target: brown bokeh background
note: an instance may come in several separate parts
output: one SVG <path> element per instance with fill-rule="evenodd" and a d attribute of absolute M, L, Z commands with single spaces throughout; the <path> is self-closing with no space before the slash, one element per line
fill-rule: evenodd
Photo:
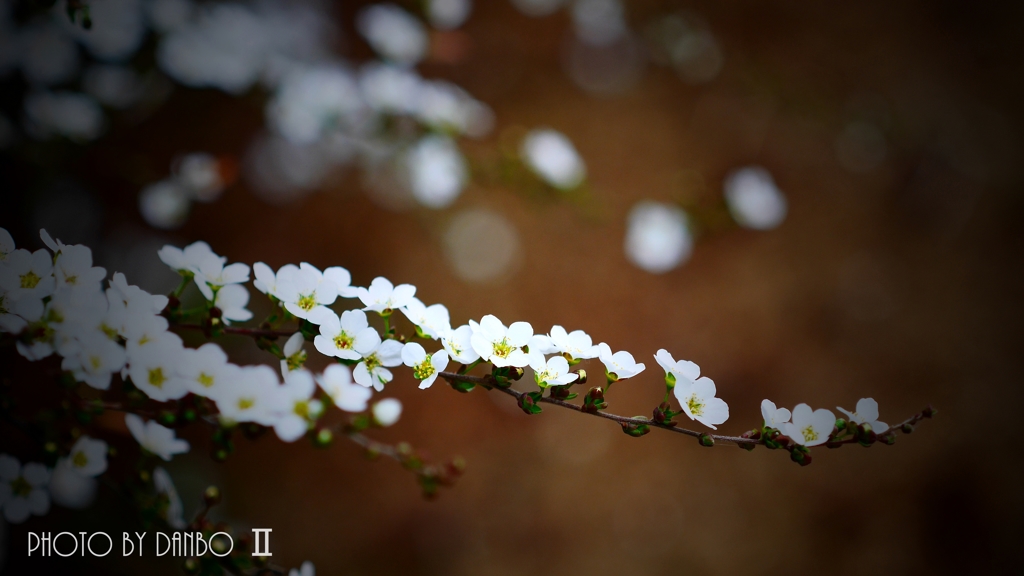
<path fill-rule="evenodd" d="M 611 423 L 552 408 L 529 418 L 503 396 L 463 395 L 438 384 L 424 393 L 403 376 L 387 388 L 407 409 L 400 424 L 379 437 L 410 441 L 440 458 L 460 454 L 469 462 L 464 478 L 434 502 L 423 501 L 410 475 L 390 461 L 364 462 L 355 446 L 342 443 L 327 451 L 268 438 L 243 442 L 225 466 L 209 462 L 204 429 L 185 433 L 196 448 L 170 467 L 190 508 L 206 482 L 220 483 L 228 495 L 221 513 L 241 526 L 273 527 L 274 562 L 291 567 L 312 559 L 319 574 L 438 574 L 471 575 L 661 573 L 711 574 L 1020 573 L 1024 565 L 1015 551 L 1021 532 L 1019 409 L 1021 402 L 1021 121 L 1021 8 L 1011 3 L 920 2 L 804 3 L 633 2 L 627 7 L 632 22 L 682 7 L 704 16 L 723 46 L 726 62 L 718 79 L 703 86 L 687 86 L 668 69 L 649 65 L 637 85 L 617 97 L 589 97 L 567 79 L 559 59 L 570 26 L 565 13 L 537 20 L 522 16 L 504 1 L 477 1 L 472 18 L 455 39 L 465 50 L 459 63 L 427 63 L 424 76 L 450 78 L 493 107 L 498 122 L 494 137 L 470 145 L 471 157 L 486 158 L 509 129 L 547 125 L 567 133 L 588 163 L 590 190 L 585 202 L 523 194 L 498 184 L 472 185 L 455 206 L 493 208 L 511 220 L 521 235 L 521 258 L 506 277 L 484 286 L 459 282 L 443 259 L 441 233 L 454 210 L 387 212 L 362 195 L 357 171 L 340 176 L 321 192 L 284 206 L 266 205 L 239 184 L 216 203 L 198 206 L 184 229 L 158 238 L 179 245 L 203 238 L 232 261 L 346 266 L 364 286 L 376 275 L 417 285 L 424 302 L 446 302 L 457 325 L 491 312 L 506 321 L 527 320 L 542 332 L 553 324 L 582 329 L 649 364 L 647 373 L 610 391 L 611 412 L 646 415 L 661 398 L 662 384 L 652 354 L 661 346 L 700 365 L 732 408 L 724 431 L 737 433 L 760 424 L 759 400 L 851 408 L 863 395 L 878 399 L 883 421 L 896 422 L 932 403 L 940 415 L 891 447 L 815 449 L 813 466 L 798 468 L 785 453 L 701 447 L 691 439 L 658 432 L 633 440 Z M 174 155 L 196 148 L 237 156 L 262 122 L 262 97 L 177 89 L 166 105 L 140 124 L 119 126 L 90 147 L 4 156 L 4 224 L 31 246 L 35 211 L 52 182 L 73 181 L 94 196 L 104 225 L 97 241 L 106 246 L 152 237 L 135 212 L 139 185 L 162 176 Z M 752 162 L 769 168 L 791 203 L 788 219 L 774 231 L 723 230 L 700 237 L 690 262 L 662 276 L 632 268 L 622 251 L 626 211 L 638 199 L 715 203 L 727 171 Z M 887 139 L 886 162 L 870 173 L 851 173 L 837 160 L 835 140 L 863 102 L 871 102 Z M 23 532 L 78 515 L 104 515 L 103 507 L 11 527 L 10 566 L 16 568 Z M 261 358 L 245 340 L 228 344 L 241 360 Z M 363 58 L 369 51 L 349 34 L 349 52 Z M 174 570 L 174 562 L 153 562 L 155 571 Z M 347 31 L 354 6 L 340 9 Z"/>

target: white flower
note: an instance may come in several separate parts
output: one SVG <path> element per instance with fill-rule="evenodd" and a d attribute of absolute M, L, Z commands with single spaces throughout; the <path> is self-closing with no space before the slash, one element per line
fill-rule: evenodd
<path fill-rule="evenodd" d="M 470 320 L 470 325 L 473 331 L 471 342 L 473 348 L 480 357 L 485 361 L 491 362 L 495 367 L 524 367 L 528 365 L 529 359 L 527 353 L 523 351 L 522 347 L 527 345 L 533 335 L 532 326 L 526 322 L 514 322 L 507 328 L 498 318 L 492 315 L 485 315 L 479 323 Z"/>
<path fill-rule="evenodd" d="M 534 377 L 537 384 L 542 388 L 569 384 L 573 382 L 578 378 L 578 374 L 569 372 L 570 367 L 568 361 L 562 356 L 554 356 L 550 358 L 545 362 L 543 354 L 531 352 L 530 356 L 531 360 L 530 365 L 534 372 Z"/>
<path fill-rule="evenodd" d="M 336 299 L 338 288 L 334 281 L 326 279 L 319 269 L 303 261 L 298 269 L 285 267 L 279 270 L 276 280 L 277 295 L 288 312 L 299 318 L 309 319 L 311 311 L 331 305 Z"/>
<path fill-rule="evenodd" d="M 389 339 L 383 341 L 371 351 L 365 354 L 362 361 L 356 366 L 353 372 L 355 381 L 360 385 L 368 387 L 372 386 L 377 391 L 382 391 L 384 385 L 392 380 L 393 376 L 387 368 L 403 364 L 401 355 L 403 344 L 395 340 Z"/>
<path fill-rule="evenodd" d="M 16 246 L 12 236 L 5 228 L 0 227 L 0 263 L 6 262 L 8 257 L 16 248 Z"/>
<path fill-rule="evenodd" d="M 139 193 L 138 202 L 139 211 L 146 223 L 156 228 L 167 230 L 179 228 L 186 222 L 191 205 L 191 200 L 188 189 L 175 179 L 165 179 L 145 186 Z"/>
<path fill-rule="evenodd" d="M 785 435 L 793 439 L 796 443 L 806 446 L 813 446 L 822 444 L 826 442 L 834 429 L 836 419 L 833 413 L 826 409 L 812 410 L 808 404 L 800 403 L 792 410 L 792 422 L 784 423 L 781 430 Z"/>
<path fill-rule="evenodd" d="M 238 376 L 230 378 L 231 385 L 221 392 L 216 400 L 222 419 L 234 422 L 254 422 L 267 426 L 273 426 L 276 422 L 278 409 L 283 405 L 279 380 L 274 371 L 265 364 L 232 368 L 238 370 Z"/>
<path fill-rule="evenodd" d="M 26 327 L 29 322 L 36 322 L 42 317 L 44 310 L 42 298 L 32 297 L 27 297 L 16 300 L 0 288 L 0 330 L 11 333 L 18 333 Z"/>
<path fill-rule="evenodd" d="M 428 48 L 428 38 L 423 23 L 407 12 L 392 3 L 371 5 L 358 12 L 356 19 L 356 28 L 375 51 L 383 57 L 396 63 L 409 66 L 414 65 L 424 57 Z"/>
<path fill-rule="evenodd" d="M 334 283 L 337 289 L 338 296 L 345 298 L 356 298 L 359 294 L 359 288 L 351 285 L 351 273 L 346 269 L 339 266 L 325 268 L 323 275 L 325 279 Z"/>
<path fill-rule="evenodd" d="M 53 272 L 52 256 L 46 249 L 40 249 L 33 253 L 22 249 L 17 249 L 10 253 L 0 270 L 0 287 L 14 300 L 25 298 L 43 298 L 54 293 L 56 287 Z"/>
<path fill-rule="evenodd" d="M 299 569 L 294 569 L 294 568 L 290 570 L 288 576 L 315 576 L 315 568 L 312 562 L 308 561 L 304 561 Z"/>
<path fill-rule="evenodd" d="M 369 399 L 373 393 L 370 389 L 353 382 L 350 369 L 342 364 L 332 364 L 316 379 L 321 388 L 332 400 L 337 407 L 348 412 L 361 412 L 365 410 Z"/>
<path fill-rule="evenodd" d="M 137 415 L 128 413 L 125 417 L 125 422 L 129 430 L 141 447 L 169 462 L 174 455 L 187 453 L 191 448 L 187 441 L 176 438 L 174 430 L 167 428 L 154 421 L 145 421 Z"/>
<path fill-rule="evenodd" d="M 307 358 L 307 354 L 303 349 L 303 345 L 305 341 L 302 332 L 295 332 L 286 342 L 282 350 L 283 354 L 285 358 L 281 360 L 281 370 L 283 378 L 287 378 L 289 372 L 302 368 Z"/>
<path fill-rule="evenodd" d="M 392 310 L 407 306 L 415 296 L 416 287 L 409 284 L 403 284 L 395 286 L 388 280 L 382 277 L 378 277 L 373 280 L 368 288 L 358 288 L 358 296 L 364 305 L 364 309 L 381 313 L 388 313 Z"/>
<path fill-rule="evenodd" d="M 209 254 L 200 259 L 198 265 L 193 268 L 195 283 L 207 300 L 214 300 L 216 291 L 224 286 L 248 282 L 250 270 L 248 265 L 241 263 L 236 263 L 225 266 L 225 258 L 213 254 Z"/>
<path fill-rule="evenodd" d="M 91 505 L 95 500 L 98 482 L 95 478 L 81 475 L 72 465 L 68 458 L 59 458 L 52 472 L 48 487 L 53 503 L 72 509 L 84 509 Z"/>
<path fill-rule="evenodd" d="M 76 379 L 100 390 L 108 390 L 112 374 L 119 372 L 124 368 L 127 356 L 124 348 L 101 331 L 97 330 L 79 338 L 79 346 L 73 355 L 65 356 L 62 362 L 62 369 L 71 371 Z"/>
<path fill-rule="evenodd" d="M 157 493 L 164 496 L 168 499 L 168 504 L 164 514 L 165 519 L 170 526 L 177 530 L 184 530 L 187 525 L 183 517 L 183 506 L 172 480 L 169 474 L 161 467 L 156 467 L 153 472 L 153 479 L 154 487 Z"/>
<path fill-rule="evenodd" d="M 187 187 L 195 199 L 205 202 L 210 202 L 221 195 L 226 183 L 222 174 L 220 161 L 211 154 L 200 152 L 194 152 L 183 156 L 176 161 L 175 177 L 182 184 Z"/>
<path fill-rule="evenodd" d="M 574 189 L 582 183 L 586 176 L 586 166 L 570 140 L 563 133 L 547 128 L 530 130 L 523 142 L 520 153 L 529 168 L 538 176 L 554 188 L 565 190 Z"/>
<path fill-rule="evenodd" d="M 401 356 L 405 365 L 413 368 L 413 376 L 421 381 L 419 387 L 421 389 L 429 388 L 434 382 L 440 372 L 445 370 L 449 362 L 448 353 L 443 349 L 439 350 L 429 356 L 421 345 L 417 343 L 408 343 L 402 349 Z"/>
<path fill-rule="evenodd" d="M 227 381 L 235 374 L 229 367 L 227 355 L 217 343 L 208 342 L 196 349 L 184 348 L 181 353 L 177 373 L 183 380 L 188 391 L 196 395 L 216 400 L 219 392 L 224 390 L 231 384 Z"/>
<path fill-rule="evenodd" d="M 292 66 L 291 71 L 285 74 L 274 96 L 266 107 L 266 116 L 269 126 L 289 142 L 298 145 L 314 145 L 326 137 L 341 124 L 348 124 L 347 119 L 356 116 L 364 106 L 355 81 L 347 69 L 337 64 L 327 64 Z"/>
<path fill-rule="evenodd" d="M 168 297 L 163 295 L 153 295 L 136 286 L 128 284 L 124 273 L 117 272 L 113 274 L 107 293 L 108 300 L 113 308 L 115 302 L 129 314 L 137 312 L 141 314 L 159 314 L 168 305 Z"/>
<path fill-rule="evenodd" d="M 614 375 L 616 379 L 623 379 L 632 377 L 642 372 L 645 368 L 644 363 L 637 363 L 632 355 L 626 351 L 620 351 L 613 354 L 610 348 L 607 344 L 602 342 L 598 344 L 599 350 L 599 358 L 606 368 L 606 372 L 610 375 Z"/>
<path fill-rule="evenodd" d="M 775 184 L 771 174 L 763 168 L 754 166 L 739 169 L 729 173 L 724 182 L 724 195 L 730 211 L 737 223 L 745 227 L 758 230 L 767 230 L 775 228 L 783 222 L 787 213 L 787 200 Z"/>
<path fill-rule="evenodd" d="M 283 442 L 293 442 L 302 436 L 309 429 L 310 423 L 318 418 L 324 408 L 319 400 L 311 399 L 316 388 L 312 374 L 303 368 L 289 373 L 286 377 L 285 385 L 280 389 L 284 410 L 277 420 L 274 426 L 276 434 Z"/>
<path fill-rule="evenodd" d="M 185 357 L 182 342 L 174 335 L 167 332 L 168 337 L 164 337 L 129 350 L 129 374 L 133 384 L 153 400 L 164 401 L 181 398 L 189 392 L 189 383 L 177 374 Z"/>
<path fill-rule="evenodd" d="M 589 359 L 598 357 L 600 353 L 599 348 L 593 344 L 591 337 L 582 330 L 576 330 L 568 334 L 562 326 L 554 325 L 549 333 L 549 342 L 552 352 L 541 351 L 547 353 L 556 353 L 567 354 L 574 359 Z"/>
<path fill-rule="evenodd" d="M 366 313 L 361 310 L 350 310 L 343 312 L 340 318 L 330 309 L 323 308 L 310 315 L 310 323 L 319 324 L 320 332 L 314 339 L 314 345 L 318 351 L 325 355 L 350 360 L 356 360 L 373 351 L 381 344 L 381 338 L 375 329 L 369 326 Z"/>
<path fill-rule="evenodd" d="M 680 208 L 667 204 L 649 201 L 641 201 L 634 205 L 627 218 L 627 229 L 624 246 L 627 259 L 636 266 L 646 271 L 657 274 L 669 271 L 688 259 L 693 249 L 693 242 L 685 214 Z"/>
<path fill-rule="evenodd" d="M 463 325 L 454 330 L 449 331 L 441 334 L 440 339 L 444 348 L 448 353 L 451 360 L 467 365 L 478 360 L 481 356 L 473 349 L 472 342 L 473 328 L 468 325 Z"/>
<path fill-rule="evenodd" d="M 389 427 L 397 422 L 402 412 L 402 405 L 399 400 L 392 398 L 388 398 L 375 403 L 372 409 L 373 420 L 380 426 L 385 427 Z"/>
<path fill-rule="evenodd" d="M 107 453 L 108 447 L 106 442 L 83 435 L 76 442 L 71 449 L 68 459 L 72 467 L 78 474 L 88 477 L 96 477 L 107 470 Z"/>
<path fill-rule="evenodd" d="M 263 293 L 279 299 L 277 287 L 278 279 L 283 276 L 298 273 L 299 267 L 289 264 L 281 267 L 276 275 L 270 267 L 260 261 L 253 265 L 253 270 L 255 278 L 253 281 L 254 286 Z"/>
<path fill-rule="evenodd" d="M 442 304 L 435 304 L 427 307 L 418 299 L 413 297 L 401 309 L 402 313 L 417 327 L 422 334 L 436 340 L 443 334 L 450 331 L 450 319 L 448 309 Z"/>
<path fill-rule="evenodd" d="M 714 382 L 710 378 L 701 377 L 693 381 L 677 381 L 673 391 L 683 410 L 689 417 L 713 429 L 727 420 L 729 416 L 728 406 L 723 400 L 715 397 L 716 389 Z"/>
<path fill-rule="evenodd" d="M 666 373 L 666 381 L 670 386 L 674 386 L 681 381 L 688 384 L 696 380 L 699 376 L 700 370 L 698 365 L 689 361 L 681 360 L 677 362 L 667 350 L 660 349 L 655 356 L 656 361 L 662 366 Z"/>
<path fill-rule="evenodd" d="M 472 4 L 471 0 L 427 0 L 427 15 L 432 25 L 436 28 L 442 30 L 449 30 L 457 28 L 463 24 L 468 17 L 472 8 Z"/>
<path fill-rule="evenodd" d="M 183 275 L 192 274 L 199 268 L 203 261 L 211 257 L 219 259 L 222 265 L 226 262 L 226 258 L 216 255 L 207 243 L 202 241 L 197 241 L 182 249 L 166 245 L 158 251 L 158 257 L 173 270 Z"/>
<path fill-rule="evenodd" d="M 421 77 L 412 70 L 378 61 L 374 61 L 363 66 L 360 71 L 359 86 L 366 103 L 376 111 L 389 114 L 410 114 L 415 112 L 420 99 L 420 92 L 423 81 Z"/>
<path fill-rule="evenodd" d="M 106 270 L 101 267 L 92 267 L 92 252 L 87 246 L 77 245 L 66 245 L 61 247 L 53 269 L 57 288 L 82 288 L 91 290 L 99 288 L 102 281 L 106 276 Z"/>
<path fill-rule="evenodd" d="M 169 323 L 165 317 L 141 312 L 126 316 L 124 321 L 122 334 L 126 340 L 127 348 L 130 358 L 139 349 L 164 340 L 175 341 L 180 345 L 180 337 L 168 331 Z"/>
<path fill-rule="evenodd" d="M 410 149 L 405 157 L 410 179 L 410 185 L 413 196 L 423 205 L 429 208 L 439 209 L 451 205 L 463 190 L 469 175 L 466 162 L 453 140 L 447 136 L 432 134 L 422 138 Z"/>
<path fill-rule="evenodd" d="M 857 403 L 855 412 L 851 412 L 838 406 L 837 409 L 848 417 L 849 421 L 858 424 L 868 424 L 875 433 L 880 434 L 888 430 L 889 426 L 885 423 L 878 420 L 879 412 L 877 402 L 872 398 L 862 398 Z"/>
<path fill-rule="evenodd" d="M 777 408 L 773 402 L 765 398 L 761 404 L 761 411 L 765 426 L 781 430 L 782 426 L 790 421 L 791 413 L 787 408 Z"/>
<path fill-rule="evenodd" d="M 50 499 L 46 488 L 50 478 L 50 473 L 42 463 L 28 463 L 22 466 L 18 460 L 8 454 L 1 454 L 0 459 L 0 504 L 6 521 L 15 524 L 21 523 L 31 515 L 45 515 L 50 509 Z"/>
<path fill-rule="evenodd" d="M 227 325 L 233 322 L 243 322 L 252 318 L 253 314 L 246 307 L 249 301 L 250 297 L 248 290 L 243 286 L 239 284 L 230 284 L 220 288 L 217 292 L 214 304 L 222 313 L 221 317 Z"/>

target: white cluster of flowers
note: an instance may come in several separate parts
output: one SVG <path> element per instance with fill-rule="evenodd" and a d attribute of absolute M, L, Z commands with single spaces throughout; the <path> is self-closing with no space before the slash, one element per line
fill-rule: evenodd
<path fill-rule="evenodd" d="M 92 502 L 96 491 L 96 477 L 107 471 L 107 442 L 82 435 L 73 445 L 68 456 L 60 458 L 52 470 L 41 463 L 27 463 L 23 465 L 15 458 L 7 454 L 0 454 L 0 507 L 6 520 L 11 523 L 21 523 L 32 515 L 45 515 L 50 509 L 51 501 L 70 508 L 82 508 Z"/>
<path fill-rule="evenodd" d="M 809 447 L 823 444 L 828 440 L 836 424 L 836 416 L 828 409 L 813 410 L 808 404 L 797 404 L 791 412 L 785 408 L 777 408 L 775 404 L 766 398 L 761 405 L 762 416 L 766 427 L 777 429 L 800 445 Z M 846 414 L 852 424 L 868 424 L 877 435 L 890 429 L 886 423 L 878 421 L 879 410 L 877 402 L 872 398 L 862 398 L 857 403 L 856 410 L 852 412 L 840 407 L 836 409 Z"/>

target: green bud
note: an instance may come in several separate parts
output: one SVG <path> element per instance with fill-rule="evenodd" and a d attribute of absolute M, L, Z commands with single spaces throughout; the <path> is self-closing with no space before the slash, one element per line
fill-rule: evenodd
<path fill-rule="evenodd" d="M 628 422 L 620 422 L 620 425 L 624 433 L 632 437 L 640 437 L 645 435 L 651 431 L 647 424 L 639 424 Z"/>
<path fill-rule="evenodd" d="M 205 488 L 203 495 L 204 501 L 207 507 L 211 507 L 219 504 L 222 498 L 222 494 L 217 486 L 212 485 Z"/>
<path fill-rule="evenodd" d="M 665 376 L 666 387 L 670 390 L 674 388 L 676 384 L 676 378 L 674 374 L 668 371 Z"/>
<path fill-rule="evenodd" d="M 587 373 L 584 369 L 580 369 L 574 372 L 578 375 L 578 377 L 574 384 L 586 384 L 587 380 Z"/>
<path fill-rule="evenodd" d="M 915 428 L 913 424 L 908 423 L 901 425 L 901 431 L 905 434 L 910 434 L 914 432 Z"/>
<path fill-rule="evenodd" d="M 876 442 L 877 436 L 870 425 L 866 423 L 858 425 L 857 430 L 857 437 L 858 441 L 861 445 L 867 447 Z"/>
<path fill-rule="evenodd" d="M 698 440 L 700 445 L 706 447 L 713 447 L 715 442 L 713 437 L 709 433 L 704 432 L 699 435 Z"/>
<path fill-rule="evenodd" d="M 163 426 L 171 427 L 175 425 L 177 420 L 177 417 L 175 413 L 170 411 L 165 410 L 158 413 L 158 419 Z"/>
<path fill-rule="evenodd" d="M 847 426 L 847 423 L 845 419 L 841 418 L 837 418 L 836 421 L 835 425 L 835 429 L 839 431 L 845 430 Z"/>
<path fill-rule="evenodd" d="M 606 379 L 608 384 L 610 385 L 615 382 L 619 381 L 619 377 L 615 373 L 607 372 L 606 370 Z"/>
<path fill-rule="evenodd" d="M 884 434 L 877 437 L 878 441 L 886 445 L 894 445 L 896 441 L 896 437 L 894 433 L 890 431 L 890 432 Z"/>
<path fill-rule="evenodd" d="M 327 428 L 322 428 L 317 431 L 314 440 L 315 447 L 326 448 L 332 444 L 334 437 L 333 432 Z"/>
<path fill-rule="evenodd" d="M 924 417 L 929 418 L 933 418 L 938 413 L 936 409 L 929 404 L 922 413 Z"/>
<path fill-rule="evenodd" d="M 215 449 L 212 454 L 212 458 L 218 462 L 223 462 L 227 460 L 228 456 L 228 451 L 222 448 L 218 449 Z"/>
<path fill-rule="evenodd" d="M 812 460 L 811 455 L 800 450 L 795 449 L 791 451 L 791 459 L 796 462 L 802 466 L 806 466 L 811 464 Z"/>

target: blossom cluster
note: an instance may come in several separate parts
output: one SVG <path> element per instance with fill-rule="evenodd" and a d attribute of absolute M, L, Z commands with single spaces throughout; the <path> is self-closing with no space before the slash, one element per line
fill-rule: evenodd
<path fill-rule="evenodd" d="M 273 269 L 263 263 L 230 263 L 201 240 L 183 248 L 164 246 L 157 256 L 181 277 L 181 285 L 169 296 L 149 294 L 116 272 L 103 288 L 107 270 L 92 265 L 92 253 L 86 246 L 65 244 L 40 231 L 45 247 L 34 252 L 16 247 L 10 233 L 0 228 L 0 331 L 15 335 L 17 351 L 31 361 L 58 354 L 63 370 L 88 386 L 107 391 L 116 378 L 156 402 L 176 401 L 191 395 L 209 400 L 222 427 L 246 422 L 273 429 L 281 440 L 290 443 L 313 431 L 329 404 L 379 426 L 391 426 L 401 417 L 402 404 L 392 397 L 370 402 L 394 380 L 393 367 L 406 366 L 421 389 L 430 388 L 440 376 L 451 383 L 480 364 L 489 366 L 491 382 L 506 386 L 529 372 L 540 392 L 518 393 L 540 401 L 546 391 L 554 398 L 572 399 L 567 388 L 586 381 L 586 371 L 574 367 L 588 359 L 602 364 L 608 387 L 642 373 L 647 367 L 627 351 L 616 351 L 606 342 L 595 343 L 588 333 L 555 325 L 544 334 L 523 320 L 506 324 L 491 313 L 455 326 L 444 304 L 427 305 L 416 296 L 417 287 L 377 277 L 366 286 L 353 285 L 351 273 L 340 265 L 321 270 L 306 262 Z M 8 456 L 0 457 L 0 506 L 9 522 L 48 510 L 51 491 L 57 503 L 80 508 L 96 488 L 89 480 L 106 471 L 107 443 L 83 435 L 52 470 L 34 462 L 23 466 Z M 171 328 L 197 313 L 208 329 L 249 320 L 249 281 L 278 307 L 275 321 L 298 320 L 300 325 L 279 350 L 275 343 L 264 347 L 277 355 L 279 366 L 233 364 L 220 346 L 210 341 L 192 349 Z M 653 356 L 665 373 L 665 385 L 679 403 L 680 411 L 658 407 L 667 420 L 679 413 L 714 430 L 729 419 L 729 405 L 719 397 L 716 385 L 693 361 L 677 360 L 663 348 Z M 788 438 L 802 450 L 831 441 L 845 423 L 830 411 L 799 404 L 791 412 L 766 399 L 761 405 L 766 444 Z M 124 422 L 145 453 L 167 460 L 191 448 L 172 429 L 129 412 Z M 866 397 L 851 411 L 839 408 L 862 433 L 883 434 L 889 427 L 878 419 L 878 404 Z M 179 297 L 192 284 L 204 302 L 198 312 L 182 312 Z M 308 342 L 330 364 L 317 375 L 306 368 Z M 174 505 L 173 485 L 165 473 L 153 486 Z M 401 335 L 395 326 L 398 311 L 414 331 Z M 447 372 L 453 362 L 458 372 Z"/>

